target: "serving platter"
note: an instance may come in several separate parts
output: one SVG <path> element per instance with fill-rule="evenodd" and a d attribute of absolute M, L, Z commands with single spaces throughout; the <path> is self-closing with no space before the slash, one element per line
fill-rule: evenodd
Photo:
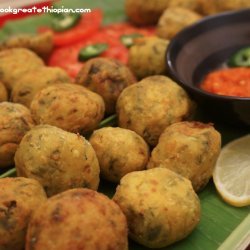
<path fill-rule="evenodd" d="M 190 236 L 178 243 L 162 249 L 165 250 L 214 250 L 219 248 L 228 250 L 233 249 L 245 249 L 240 247 L 242 242 L 245 246 L 250 237 L 250 207 L 239 208 L 233 207 L 225 203 L 216 192 L 212 179 L 204 190 L 199 193 L 199 197 L 201 201 L 202 214 L 200 223 Z M 104 24 L 126 21 L 126 16 L 124 10 L 124 0 L 74 0 L 64 0 L 60 2 L 64 7 L 73 8 L 100 8 L 104 13 Z M 21 20 L 7 22 L 0 32 L 0 39 L 3 39 L 6 35 L 25 32 L 30 33 L 35 32 L 38 26 L 49 24 L 51 17 L 47 14 L 29 17 Z M 232 127 L 217 120 L 215 124 L 216 129 L 220 131 L 222 135 L 223 144 L 250 132 L 242 128 Z M 102 192 L 110 197 L 115 193 L 115 185 L 104 181 L 102 181 L 98 191 Z M 197 116 L 193 119 L 205 122 L 209 122 L 214 121 L 204 111 L 198 109 Z M 129 250 L 145 250 L 146 248 L 130 241 Z M 113 125 L 114 119 L 108 119 L 105 125 Z"/>

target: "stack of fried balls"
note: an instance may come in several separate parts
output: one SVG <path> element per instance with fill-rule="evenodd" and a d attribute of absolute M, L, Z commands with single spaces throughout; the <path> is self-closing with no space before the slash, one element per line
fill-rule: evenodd
<path fill-rule="evenodd" d="M 153 0 L 126 0 L 126 11 L 129 18 L 135 25 L 146 25 L 157 24 L 156 31 L 157 36 L 137 38 L 129 51 L 128 66 L 113 59 L 97 57 L 86 61 L 75 79 L 71 79 L 63 69 L 46 66 L 43 60 L 47 58 L 53 47 L 53 40 L 50 34 L 12 38 L 4 42 L 0 47 L 0 166 L 1 173 L 15 166 L 17 177 L 0 178 L 0 250 L 128 250 L 128 238 L 146 247 L 154 249 L 165 247 L 183 239 L 192 233 L 200 221 L 201 209 L 198 193 L 206 186 L 210 179 L 221 147 L 221 136 L 211 123 L 203 123 L 195 120 L 196 105 L 185 90 L 169 77 L 164 62 L 164 54 L 171 38 L 181 29 L 199 20 L 205 15 L 248 6 L 249 1 Z M 108 187 L 116 187 L 116 191 L 108 196 L 100 192 Z M 105 121 L 111 118 L 116 122 L 114 126 L 104 126 Z M 234 6 L 233 2 L 241 2 L 244 6 L 239 4 Z"/>

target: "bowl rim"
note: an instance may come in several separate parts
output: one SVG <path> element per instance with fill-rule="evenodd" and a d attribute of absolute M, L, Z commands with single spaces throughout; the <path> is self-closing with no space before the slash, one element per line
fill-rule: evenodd
<path fill-rule="evenodd" d="M 166 64 L 168 73 L 171 77 L 173 79 L 182 86 L 187 88 L 194 92 L 197 92 L 202 95 L 207 97 L 211 97 L 216 99 L 220 99 L 228 101 L 245 101 L 250 100 L 250 97 L 243 97 L 224 95 L 214 94 L 203 90 L 193 85 L 189 85 L 183 81 L 179 80 L 177 76 L 178 76 L 177 72 L 173 63 L 171 59 L 172 55 L 173 48 L 175 47 L 178 40 L 182 40 L 182 37 L 186 35 L 186 33 L 190 33 L 190 30 L 197 29 L 205 25 L 207 26 L 207 25 L 211 23 L 215 20 L 219 20 L 226 17 L 229 18 L 233 16 L 239 16 L 248 12 L 250 16 L 250 8 L 245 8 L 240 10 L 234 11 L 226 11 L 221 13 L 208 16 L 203 18 L 197 22 L 194 23 L 185 28 L 176 34 L 176 36 L 172 39 L 171 40 L 165 53 Z M 192 36 L 190 36 L 190 39 L 192 39 Z"/>

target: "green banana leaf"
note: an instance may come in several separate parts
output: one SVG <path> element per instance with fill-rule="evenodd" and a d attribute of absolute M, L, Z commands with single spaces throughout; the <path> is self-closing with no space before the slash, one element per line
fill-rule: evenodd
<path fill-rule="evenodd" d="M 247 247 L 247 236 L 249 237 L 250 224 L 249 207 L 239 208 L 233 207 L 225 203 L 216 192 L 213 182 L 211 180 L 205 189 L 198 194 L 201 201 L 202 212 L 201 221 L 196 229 L 185 239 L 169 247 L 163 248 L 163 250 L 216 250 L 214 249 L 227 250 L 236 249 L 236 246 L 240 244 L 241 240 Z M 126 20 L 124 9 L 124 0 L 63 0 L 59 3 L 65 7 L 76 8 L 99 8 L 103 10 L 104 14 L 104 24 L 123 21 Z M 21 20 L 7 22 L 0 32 L 0 39 L 4 39 L 8 35 L 25 32 L 30 33 L 35 32 L 37 28 L 42 25 L 50 25 L 51 21 L 51 16 L 47 14 L 31 17 Z M 231 128 L 225 124 L 216 121 L 215 126 L 222 134 L 223 145 L 224 144 L 249 132 L 243 129 Z M 102 180 L 99 191 L 104 193 L 111 198 L 115 191 L 115 185 Z M 210 122 L 211 118 L 205 114 L 201 109 L 195 119 L 205 122 Z M 130 241 L 129 250 L 145 250 L 146 248 Z M 105 121 L 99 126 L 104 126 L 108 124 L 114 124 L 114 116 Z M 14 169 L 0 177 L 1 178 L 16 174 Z"/>

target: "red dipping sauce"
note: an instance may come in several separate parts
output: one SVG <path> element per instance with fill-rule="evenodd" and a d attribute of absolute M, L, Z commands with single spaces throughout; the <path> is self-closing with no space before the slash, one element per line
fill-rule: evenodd
<path fill-rule="evenodd" d="M 205 91 L 220 95 L 232 96 L 243 97 L 250 97 L 250 68 L 240 67 L 236 68 L 223 69 L 209 73 L 204 79 L 200 86 Z"/>

